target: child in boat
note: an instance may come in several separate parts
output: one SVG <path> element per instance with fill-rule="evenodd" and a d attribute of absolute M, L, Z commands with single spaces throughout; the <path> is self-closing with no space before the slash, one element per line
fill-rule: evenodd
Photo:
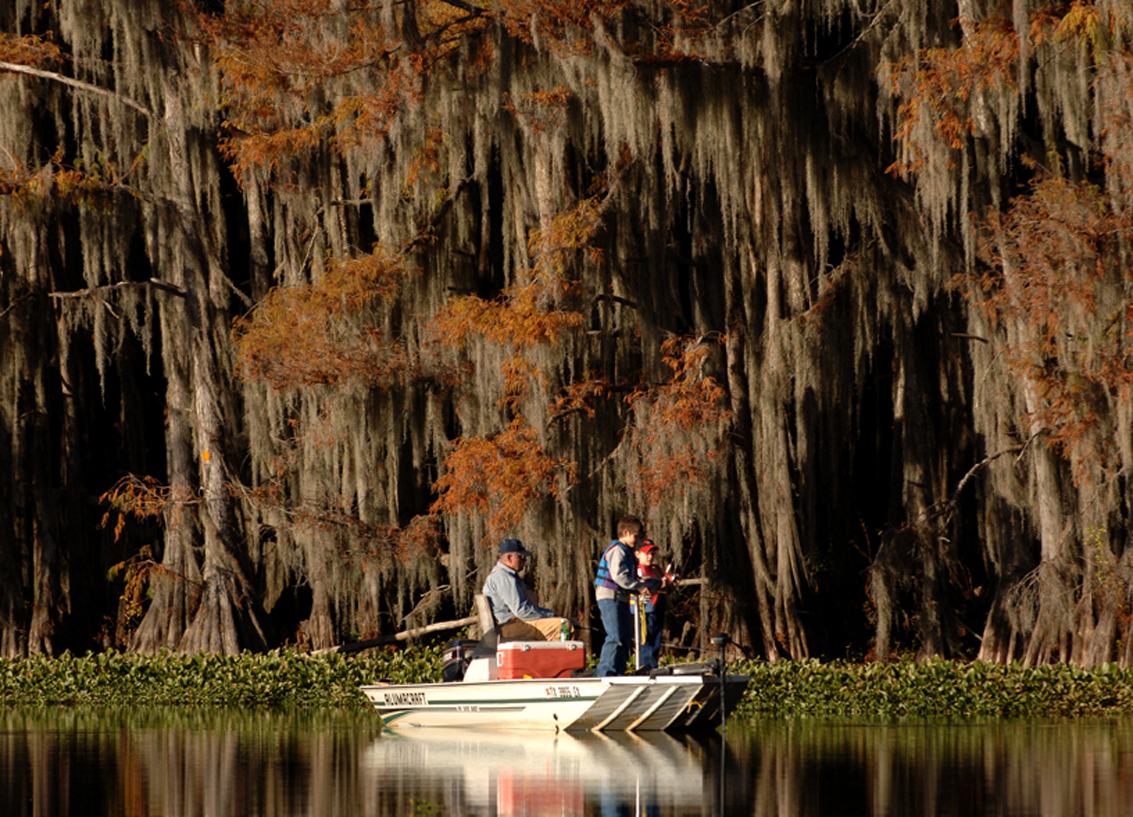
<path fill-rule="evenodd" d="M 646 539 L 636 551 L 638 579 L 643 580 L 652 579 L 660 582 L 660 590 L 642 593 L 638 600 L 638 604 L 644 604 L 644 631 L 640 648 L 640 667 L 645 670 L 659 667 L 659 657 L 665 610 L 665 591 L 672 586 L 671 578 L 653 563 L 658 553 L 658 546 L 651 540 Z"/>

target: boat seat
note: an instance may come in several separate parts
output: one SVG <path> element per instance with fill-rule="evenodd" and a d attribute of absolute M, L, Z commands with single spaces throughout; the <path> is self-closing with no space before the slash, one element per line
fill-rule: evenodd
<path fill-rule="evenodd" d="M 494 653 L 499 643 L 504 642 L 529 640 L 523 637 L 504 637 L 494 617 L 490 602 L 484 594 L 478 592 L 474 597 L 475 612 L 478 619 L 477 624 L 480 636 L 481 646 L 475 650 L 477 654 Z"/>
<path fill-rule="evenodd" d="M 475 612 L 478 619 L 479 643 L 472 654 L 471 658 L 494 656 L 500 639 L 500 632 L 491 609 L 491 604 L 483 593 L 476 593 L 474 597 Z"/>
<path fill-rule="evenodd" d="M 475 614 L 478 619 L 478 634 L 481 639 L 498 627 L 491 609 L 491 604 L 485 595 L 481 593 L 476 593 L 474 597 Z"/>

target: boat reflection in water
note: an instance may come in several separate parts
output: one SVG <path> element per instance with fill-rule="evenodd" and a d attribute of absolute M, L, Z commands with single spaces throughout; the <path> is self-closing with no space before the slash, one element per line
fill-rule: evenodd
<path fill-rule="evenodd" d="M 406 804 L 407 796 L 417 810 L 431 813 L 542 817 L 589 814 L 673 815 L 721 813 L 709 770 L 718 767 L 711 759 L 721 750 L 718 736 L 703 739 L 659 733 L 639 734 L 622 732 L 566 734 L 421 728 L 386 732 L 367 749 L 362 762 L 366 801 L 377 805 L 376 814 L 388 813 L 382 802 Z"/>

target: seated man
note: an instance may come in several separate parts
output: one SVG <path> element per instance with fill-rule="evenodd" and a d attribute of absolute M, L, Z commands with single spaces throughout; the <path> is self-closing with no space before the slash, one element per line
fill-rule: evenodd
<path fill-rule="evenodd" d="M 530 590 L 518 575 L 530 554 L 518 539 L 507 538 L 500 544 L 498 555 L 498 561 L 485 582 L 482 591 L 489 601 L 502 638 L 517 640 L 559 640 L 563 621 L 568 621 L 573 635 L 573 620 L 555 616 L 550 609 L 539 607 L 533 603 Z"/>

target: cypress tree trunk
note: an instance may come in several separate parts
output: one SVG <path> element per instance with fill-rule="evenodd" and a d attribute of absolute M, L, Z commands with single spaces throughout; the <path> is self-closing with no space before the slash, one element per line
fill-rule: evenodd
<path fill-rule="evenodd" d="M 198 183 L 189 152 L 201 148 L 188 145 L 183 97 L 193 94 L 193 87 L 172 70 L 167 77 L 164 120 L 170 171 L 175 184 L 170 215 L 177 220 L 168 238 L 182 245 L 170 255 L 182 263 L 180 287 L 185 293 L 180 336 L 174 338 L 175 348 L 184 358 L 182 365 L 189 372 L 194 444 L 200 488 L 200 520 L 205 544 L 200 571 L 202 586 L 197 606 L 178 646 L 183 652 L 219 652 L 231 655 L 245 649 L 264 650 L 268 644 L 266 621 L 250 579 L 250 569 L 237 524 L 229 482 L 230 463 L 229 446 L 235 418 L 224 416 L 224 392 L 230 369 L 219 358 L 227 353 L 222 334 L 229 322 L 227 306 L 228 290 L 220 249 L 212 237 L 223 238 L 220 221 L 207 221 L 197 208 L 204 195 L 199 194 L 194 184 L 215 185 L 216 171 L 209 156 L 202 159 L 207 176 Z M 179 561 L 182 553 L 175 550 L 173 556 Z"/>

